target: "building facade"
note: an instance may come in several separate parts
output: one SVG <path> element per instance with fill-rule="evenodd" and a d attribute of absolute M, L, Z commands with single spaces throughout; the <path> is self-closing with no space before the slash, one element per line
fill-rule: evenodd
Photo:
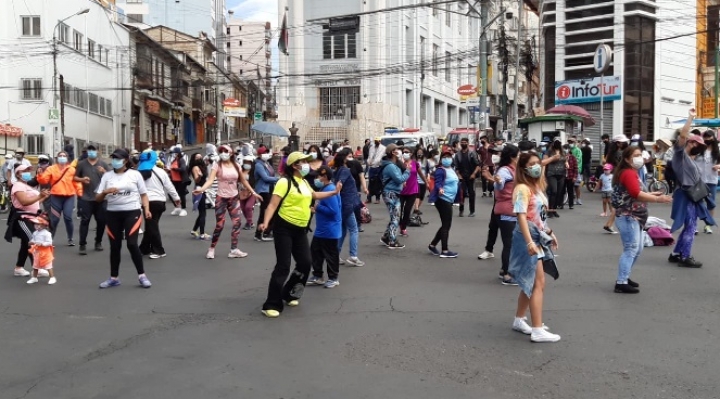
<path fill-rule="evenodd" d="M 3 21 L 0 31 L 0 56 L 3 66 L 0 70 L 0 104 L 0 123 L 16 128 L 11 136 L 0 137 L 0 148 L 11 150 L 21 145 L 30 154 L 55 153 L 67 143 L 73 144 L 77 152 L 88 143 L 96 144 L 104 153 L 111 152 L 115 147 L 130 142 L 128 137 L 130 93 L 122 88 L 130 88 L 129 51 L 129 35 L 127 30 L 116 22 L 117 13 L 110 2 L 99 3 L 80 0 L 69 0 L 61 3 L 38 0 L 28 0 L 21 3 L 0 2 L 0 14 Z"/>
<path fill-rule="evenodd" d="M 280 27 L 286 14 L 289 40 L 288 55 L 280 54 L 279 79 L 277 86 L 278 119 L 286 128 L 295 121 L 303 140 L 318 141 L 329 138 L 349 138 L 354 145 L 360 145 L 365 138 L 381 135 L 386 126 L 416 127 L 441 135 L 458 126 L 466 126 L 469 122 L 468 114 L 457 93 L 458 86 L 476 83 L 478 49 L 479 19 L 465 16 L 469 11 L 467 3 L 442 4 L 435 8 L 424 6 L 408 8 L 391 12 L 372 12 L 383 9 L 425 3 L 421 1 L 371 0 L 360 2 L 343 2 L 328 0 L 307 0 L 297 1 L 279 0 Z M 369 12 L 358 17 L 334 18 L 334 17 Z"/>
<path fill-rule="evenodd" d="M 263 100 L 259 101 L 253 108 L 252 112 L 261 112 L 266 116 L 273 113 L 272 86 L 272 52 L 271 41 L 273 36 L 270 22 L 261 22 L 245 21 L 237 19 L 229 19 L 226 34 L 227 39 L 225 44 L 226 64 L 228 71 L 238 76 L 242 81 L 247 83 L 254 82 L 257 87 L 261 88 Z"/>
<path fill-rule="evenodd" d="M 607 0 L 558 0 L 554 1 L 532 2 L 540 14 L 542 34 L 541 77 L 544 108 L 548 109 L 558 104 L 577 104 L 588 110 L 598 122 L 595 126 L 584 128 L 584 135 L 597 143 L 601 134 L 640 134 L 645 141 L 670 137 L 676 127 L 671 122 L 683 118 L 695 101 L 696 54 L 695 49 L 695 0 L 682 0 L 659 3 L 641 0 L 633 1 Z M 614 51 L 613 61 L 602 79 L 604 83 L 604 131 L 600 132 L 600 93 L 601 77 L 594 70 L 594 52 L 599 44 L 608 44 Z"/>

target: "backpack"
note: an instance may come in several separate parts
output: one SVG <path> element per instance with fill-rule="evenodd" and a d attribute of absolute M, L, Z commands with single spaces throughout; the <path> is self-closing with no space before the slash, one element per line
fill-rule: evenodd
<path fill-rule="evenodd" d="M 363 206 L 360 211 L 360 223 L 363 224 L 367 224 L 371 222 L 372 221 L 372 217 L 369 209 L 367 206 Z"/>
<path fill-rule="evenodd" d="M 369 179 L 369 185 L 368 190 L 370 196 L 378 196 L 382 194 L 384 187 L 387 182 L 383 180 L 383 173 L 384 169 L 388 164 L 382 166 L 377 174 Z"/>

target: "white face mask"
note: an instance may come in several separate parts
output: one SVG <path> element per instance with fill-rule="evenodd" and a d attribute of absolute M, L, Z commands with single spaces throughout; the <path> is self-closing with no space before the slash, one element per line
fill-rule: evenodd
<path fill-rule="evenodd" d="M 635 156 L 637 157 L 633 157 L 632 161 L 634 169 L 639 169 L 644 165 L 644 161 L 642 156 Z"/>
<path fill-rule="evenodd" d="M 435 167 L 435 162 L 431 160 L 432 161 L 428 161 L 428 165 L 430 169 L 431 168 Z"/>
<path fill-rule="evenodd" d="M 403 153 L 402 156 L 403 160 L 408 161 L 406 160 L 410 160 L 410 154 L 408 153 Z"/>
<path fill-rule="evenodd" d="M 491 158 L 493 164 L 498 164 L 500 161 L 500 156 L 498 155 L 492 155 Z"/>
<path fill-rule="evenodd" d="M 273 155 L 265 153 L 267 154 L 263 154 L 262 153 L 261 158 L 263 161 L 267 161 L 271 159 L 272 156 Z"/>
<path fill-rule="evenodd" d="M 248 164 L 243 164 L 242 167 L 246 171 L 251 169 L 252 165 Z"/>
<path fill-rule="evenodd" d="M 230 154 L 228 153 L 220 153 L 219 156 L 220 160 L 224 161 L 228 161 L 230 158 Z"/>

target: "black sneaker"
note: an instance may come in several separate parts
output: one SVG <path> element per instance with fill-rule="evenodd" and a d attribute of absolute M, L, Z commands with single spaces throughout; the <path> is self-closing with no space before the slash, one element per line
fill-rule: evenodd
<path fill-rule="evenodd" d="M 389 244 L 386 246 L 390 249 L 401 249 L 405 248 L 405 245 L 396 241 L 394 242 Z"/>
<path fill-rule="evenodd" d="M 556 211 L 554 212 L 552 213 L 554 213 L 554 217 L 556 218 L 560 218 L 560 214 Z M 562 209 L 561 207 L 560 209 Z"/>
<path fill-rule="evenodd" d="M 464 217 L 464 212 L 462 211 L 460 211 L 458 216 L 460 217 Z"/>
<path fill-rule="evenodd" d="M 681 259 L 681 256 L 678 254 L 670 254 L 668 258 L 668 262 L 673 263 L 679 263 Z"/>
<path fill-rule="evenodd" d="M 471 217 L 475 217 L 475 213 L 473 212 L 472 212 L 467 216 Z"/>
<path fill-rule="evenodd" d="M 101 243 L 96 243 L 94 249 L 94 250 L 99 252 L 103 251 L 103 248 Z"/>
<path fill-rule="evenodd" d="M 639 293 L 639 289 L 633 287 L 629 284 L 616 284 L 614 290 L 615 293 L 634 294 L 635 294 Z"/>
<path fill-rule="evenodd" d="M 630 285 L 630 286 L 635 288 L 639 288 L 639 284 L 630 279 L 628 279 L 628 285 Z"/>
<path fill-rule="evenodd" d="M 80 245 L 79 248 L 79 254 L 82 255 L 87 255 L 86 245 Z"/>
<path fill-rule="evenodd" d="M 678 264 L 679 267 L 696 268 L 701 268 L 703 264 L 702 263 L 697 261 L 692 257 L 688 257 L 680 260 Z"/>
<path fill-rule="evenodd" d="M 382 244 L 386 246 L 390 246 L 391 243 L 388 237 L 386 236 L 382 236 L 380 240 Z"/>

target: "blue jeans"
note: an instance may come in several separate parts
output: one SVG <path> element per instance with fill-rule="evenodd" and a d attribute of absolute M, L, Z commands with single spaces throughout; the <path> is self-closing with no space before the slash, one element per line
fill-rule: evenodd
<path fill-rule="evenodd" d="M 687 209 L 682 231 L 677 240 L 673 253 L 678 254 L 683 258 L 687 258 L 691 256 L 691 252 L 695 237 L 695 232 L 697 228 L 697 213 L 696 204 L 689 200 L 688 199 Z"/>
<path fill-rule="evenodd" d="M 616 226 L 618 229 L 623 246 L 623 252 L 619 259 L 617 284 L 627 284 L 629 278 L 633 267 L 642 252 L 644 247 L 643 242 L 642 228 L 637 220 L 629 216 L 618 216 L 615 221 Z"/>
<path fill-rule="evenodd" d="M 338 253 L 342 252 L 342 247 L 344 243 L 345 238 L 348 232 L 350 237 L 349 242 L 349 257 L 357 257 L 358 243 L 359 234 L 357 221 L 355 217 L 355 214 L 352 210 L 348 212 L 344 211 L 342 217 L 342 233 L 341 237 L 338 242 Z"/>
<path fill-rule="evenodd" d="M 66 196 L 50 195 L 50 204 L 51 208 L 50 217 L 51 232 L 54 238 L 61 216 L 63 217 L 64 221 L 68 240 L 72 240 L 74 231 L 73 218 L 73 209 L 75 205 L 75 196 Z"/>
<path fill-rule="evenodd" d="M 381 194 L 388 210 L 390 220 L 389 221 L 384 236 L 388 238 L 389 242 L 393 243 L 397 241 L 397 234 L 399 229 L 400 213 L 400 201 L 398 193 L 385 191 Z"/>

